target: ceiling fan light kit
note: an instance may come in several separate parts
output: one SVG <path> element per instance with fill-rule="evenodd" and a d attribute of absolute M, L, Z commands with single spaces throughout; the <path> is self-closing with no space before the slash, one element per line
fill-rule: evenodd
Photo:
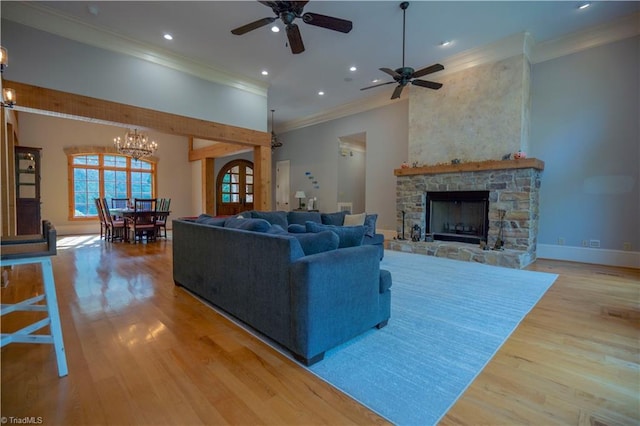
<path fill-rule="evenodd" d="M 417 79 L 420 77 L 433 73 L 444 70 L 444 66 L 440 64 L 435 64 L 416 71 L 413 68 L 405 66 L 405 47 L 406 25 L 406 10 L 409 6 L 409 2 L 404 2 L 400 3 L 400 7 L 403 11 L 403 30 L 402 67 L 398 68 L 394 70 L 389 68 L 380 68 L 380 70 L 392 77 L 394 81 L 387 82 L 363 88 L 360 90 L 365 90 L 390 84 L 398 83 L 390 99 L 395 99 L 400 98 L 402 91 L 407 84 L 417 85 L 416 86 L 438 90 L 443 86 L 441 83 Z"/>
<path fill-rule="evenodd" d="M 308 1 L 259 1 L 259 3 L 271 8 L 276 16 L 263 18 L 232 30 L 231 33 L 235 35 L 242 35 L 254 30 L 270 24 L 279 18 L 284 23 L 289 45 L 293 54 L 298 54 L 305 51 L 304 45 L 298 25 L 294 23 L 295 19 L 300 18 L 304 23 L 344 33 L 349 33 L 352 28 L 352 22 L 347 20 L 309 12 L 303 14 L 303 10 Z"/>

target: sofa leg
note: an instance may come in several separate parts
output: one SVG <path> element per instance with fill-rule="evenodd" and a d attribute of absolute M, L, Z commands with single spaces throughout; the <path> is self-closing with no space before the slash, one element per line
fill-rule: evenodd
<path fill-rule="evenodd" d="M 388 319 L 384 321 L 383 321 L 376 325 L 376 328 L 379 329 L 383 328 L 384 327 L 388 324 Z"/>
<path fill-rule="evenodd" d="M 306 358 L 300 355 L 294 353 L 294 358 L 298 361 L 302 363 L 306 366 L 310 366 L 324 359 L 324 352 L 321 353 L 311 358 Z"/>

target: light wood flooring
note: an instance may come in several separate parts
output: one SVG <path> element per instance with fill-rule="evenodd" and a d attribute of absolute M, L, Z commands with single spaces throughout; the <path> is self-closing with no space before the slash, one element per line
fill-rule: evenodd
<path fill-rule="evenodd" d="M 58 378 L 53 348 L 49 345 L 11 344 L 1 349 L 1 414 L 3 422 L 30 417 L 46 425 L 124 424 L 155 425 L 239 424 L 309 425 L 387 424 L 384 420 L 232 323 L 172 283 L 171 240 L 147 244 L 106 243 L 93 236 L 59 237 L 58 254 L 53 261 L 69 371 L 68 377 Z M 640 425 L 640 270 L 540 260 L 528 269 L 557 273 L 561 276 L 440 423 L 446 425 L 578 424 L 583 425 Z M 3 304 L 40 293 L 42 285 L 38 265 L 15 266 L 9 273 L 9 285 L 1 291 Z M 39 313 L 14 313 L 2 318 L 2 332 L 17 329 Z"/>

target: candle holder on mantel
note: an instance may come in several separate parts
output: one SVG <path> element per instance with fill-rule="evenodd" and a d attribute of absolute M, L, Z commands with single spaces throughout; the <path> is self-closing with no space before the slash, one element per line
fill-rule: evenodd
<path fill-rule="evenodd" d="M 504 248 L 503 231 L 504 233 L 504 218 L 506 214 L 506 210 L 504 210 L 500 209 L 499 211 L 498 209 L 500 221 L 500 227 L 498 237 L 494 245 L 494 250 L 503 250 Z"/>

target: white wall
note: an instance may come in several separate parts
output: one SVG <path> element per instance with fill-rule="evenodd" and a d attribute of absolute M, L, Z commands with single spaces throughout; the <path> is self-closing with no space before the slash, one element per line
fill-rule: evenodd
<path fill-rule="evenodd" d="M 629 242 L 636 253 L 640 250 L 640 127 L 640 37 L 634 37 L 534 65 L 532 71 L 532 112 L 531 155 L 546 161 L 542 181 L 538 243 L 543 245 L 559 246 L 558 238 L 563 238 L 565 246 L 582 248 L 582 242 L 596 239 L 600 241 L 601 249 L 623 251 L 625 241 Z M 563 247 L 549 247 L 558 257 Z"/>
<path fill-rule="evenodd" d="M 75 146 L 112 146 L 114 137 L 124 135 L 125 129 L 118 127 L 24 112 L 19 114 L 19 141 L 21 146 L 42 147 L 41 192 L 41 217 L 52 222 L 60 235 L 99 232 L 99 221 L 71 221 L 68 217 L 69 206 L 67 158 L 63 148 Z M 192 216 L 200 212 L 193 209 L 190 190 L 192 182 L 188 159 L 188 138 L 148 131 L 149 136 L 159 144 L 156 154 L 159 160 L 157 164 L 158 180 L 158 197 L 171 198 L 171 214 L 170 219 L 182 216 Z"/>
<path fill-rule="evenodd" d="M 400 101 L 384 107 L 277 135 L 283 143 L 283 147 L 276 150 L 273 156 L 274 161 L 290 159 L 291 200 L 296 190 L 300 189 L 305 191 L 307 197 L 317 196 L 319 210 L 326 212 L 337 211 L 338 191 L 338 147 L 339 137 L 357 133 L 366 132 L 366 199 L 365 212 L 379 214 L 377 227 L 395 235 L 396 221 L 396 179 L 393 173 L 394 169 L 399 168 L 402 162 L 407 160 L 408 138 L 408 102 Z M 307 171 L 312 173 L 320 188 L 315 190 L 305 175 Z"/>
<path fill-rule="evenodd" d="M 91 46 L 67 39 L 10 21 L 2 20 L 2 45 L 10 51 L 10 64 L 2 76 L 6 79 L 62 91 L 210 121 L 262 131 L 267 131 L 267 97 L 201 79 L 189 74 L 130 56 Z"/>

